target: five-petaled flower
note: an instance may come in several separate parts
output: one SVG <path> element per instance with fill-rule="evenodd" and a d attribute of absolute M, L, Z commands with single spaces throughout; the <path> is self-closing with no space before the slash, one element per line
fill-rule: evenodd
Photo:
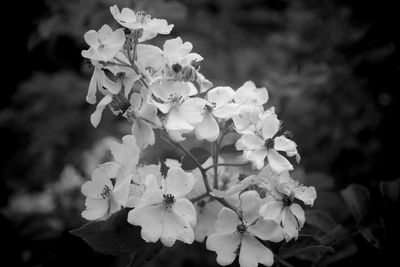
<path fill-rule="evenodd" d="M 280 175 L 274 175 L 269 177 L 268 185 L 271 190 L 271 195 L 266 198 L 266 202 L 260 209 L 260 215 L 265 219 L 274 220 L 282 225 L 284 232 L 284 236 L 287 241 L 293 238 L 297 239 L 298 233 L 303 226 L 305 221 L 305 216 L 304 211 L 300 205 L 294 202 L 296 199 L 301 200 L 304 204 L 312 206 L 317 195 L 314 187 L 307 187 L 302 185 L 295 181 L 290 177 L 289 172 L 285 172 Z"/>
<path fill-rule="evenodd" d="M 190 244 L 194 242 L 194 228 L 196 224 L 196 211 L 193 205 L 188 199 L 184 198 L 193 188 L 194 184 L 194 178 L 192 174 L 184 172 L 181 168 L 173 167 L 168 170 L 167 176 L 160 184 L 156 177 L 151 174 L 146 177 L 145 182 L 146 191 L 137 202 L 135 208 L 128 213 L 128 222 L 142 227 L 141 232 L 142 238 L 147 242 L 156 242 L 159 240 L 166 246 L 170 247 L 178 240 Z"/>
<path fill-rule="evenodd" d="M 83 50 L 81 54 L 86 58 L 98 61 L 102 61 L 106 62 L 114 58 L 114 57 L 119 51 L 125 43 L 125 35 L 123 29 L 118 29 L 114 31 L 106 24 L 101 27 L 99 31 L 91 30 L 85 33 L 84 38 L 86 42 L 90 47 L 88 50 Z"/>
<path fill-rule="evenodd" d="M 120 170 L 120 165 L 110 162 L 99 166 L 93 173 L 91 180 L 83 184 L 81 189 L 83 194 L 87 197 L 85 203 L 86 209 L 82 213 L 82 217 L 88 220 L 107 219 L 112 214 L 119 210 L 121 206 L 125 206 L 128 199 L 129 190 L 129 186 L 132 176 L 130 175 L 126 176 L 124 172 Z M 115 178 L 115 184 L 113 184 L 111 178 Z"/>
<path fill-rule="evenodd" d="M 232 210 L 228 208 L 222 208 L 215 224 L 215 232 L 209 236 L 206 242 L 207 249 L 217 252 L 217 262 L 223 266 L 231 264 L 238 255 L 239 257 L 239 263 L 241 267 L 257 267 L 259 263 L 269 267 L 273 264 L 274 260 L 272 251 L 261 243 L 258 239 L 267 240 L 274 242 L 280 242 L 283 238 L 281 226 L 272 220 L 264 220 L 258 216 L 258 212 L 262 202 L 256 191 L 246 191 L 240 195 L 240 200 L 241 218 Z"/>
<path fill-rule="evenodd" d="M 293 170 L 292 164 L 283 156 L 276 151 L 281 151 L 286 152 L 287 156 L 296 156 L 297 161 L 299 158 L 295 142 L 288 139 L 283 135 L 275 137 L 280 128 L 280 122 L 273 110 L 266 110 L 260 117 L 255 132 L 245 132 L 236 143 L 236 148 L 239 150 L 244 150 L 243 154 L 246 159 L 254 163 L 255 166 L 258 170 L 264 167 L 265 158 L 267 158 L 272 171 L 278 173 L 289 170 Z"/>

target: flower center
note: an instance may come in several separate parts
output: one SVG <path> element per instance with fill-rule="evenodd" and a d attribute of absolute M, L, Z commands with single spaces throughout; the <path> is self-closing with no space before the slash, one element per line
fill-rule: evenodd
<path fill-rule="evenodd" d="M 243 233 L 245 232 L 247 228 L 245 224 L 243 223 L 239 224 L 238 224 L 236 228 L 236 230 L 237 232 L 242 234 Z"/>
<path fill-rule="evenodd" d="M 146 13 L 148 12 L 144 11 L 138 11 L 136 14 L 136 21 L 137 21 L 143 24 L 145 22 L 151 19 L 151 16 Z"/>
<path fill-rule="evenodd" d="M 204 111 L 209 113 L 212 112 L 215 106 L 213 105 L 206 104 L 204 107 Z"/>
<path fill-rule="evenodd" d="M 125 116 L 130 123 L 133 123 L 137 117 L 136 114 L 135 109 L 132 105 L 126 110 L 125 115 Z"/>
<path fill-rule="evenodd" d="M 163 196 L 163 200 L 164 204 L 168 207 L 166 208 L 169 208 L 176 202 L 175 197 L 171 194 L 164 194 Z"/>
<path fill-rule="evenodd" d="M 183 101 L 183 97 L 179 94 L 177 93 L 173 93 L 175 94 L 170 94 L 168 98 L 170 100 L 173 107 L 177 108 L 181 105 Z"/>
<path fill-rule="evenodd" d="M 117 79 L 122 80 L 125 78 L 125 73 L 123 72 L 118 72 L 116 75 Z"/>
<path fill-rule="evenodd" d="M 109 186 L 105 185 L 101 193 L 100 192 L 100 197 L 104 199 L 107 199 L 111 197 L 111 188 Z"/>
<path fill-rule="evenodd" d="M 172 65 L 172 68 L 175 73 L 179 73 L 182 69 L 182 66 L 178 63 L 176 63 Z"/>
<path fill-rule="evenodd" d="M 291 206 L 294 202 L 294 198 L 295 198 L 293 193 L 292 192 L 289 196 L 285 195 L 282 200 L 282 201 L 284 205 L 285 206 Z"/>
<path fill-rule="evenodd" d="M 271 138 L 269 138 L 265 140 L 265 144 L 264 144 L 267 149 L 273 149 L 275 145 L 275 140 Z"/>

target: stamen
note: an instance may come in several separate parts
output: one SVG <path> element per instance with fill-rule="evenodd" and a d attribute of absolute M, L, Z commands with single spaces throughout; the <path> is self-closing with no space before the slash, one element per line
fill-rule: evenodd
<path fill-rule="evenodd" d="M 244 223 L 237 225 L 236 230 L 237 232 L 242 234 L 243 233 L 246 231 L 247 227 Z"/>
<path fill-rule="evenodd" d="M 111 188 L 106 185 L 105 185 L 102 192 L 100 193 L 100 197 L 104 199 L 107 199 L 111 197 Z"/>
<path fill-rule="evenodd" d="M 168 207 L 166 208 L 169 208 L 176 202 L 175 197 L 171 194 L 164 194 L 163 196 L 163 200 L 164 204 Z"/>
<path fill-rule="evenodd" d="M 265 140 L 265 147 L 268 149 L 274 149 L 275 144 L 275 140 L 271 138 L 269 138 Z"/>

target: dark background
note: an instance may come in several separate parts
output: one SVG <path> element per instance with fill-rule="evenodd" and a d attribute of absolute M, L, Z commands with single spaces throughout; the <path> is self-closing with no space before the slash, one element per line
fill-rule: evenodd
<path fill-rule="evenodd" d="M 400 148 L 398 135 L 399 93 L 399 33 L 400 17 L 394 1 L 254 0 L 222 1 L 200 0 L 172 1 L 46 0 L 8 3 L 4 11 L 12 15 L 3 25 L 3 45 L 2 95 L 0 102 L 1 157 L 0 164 L 0 205 L 1 237 L 6 249 L 4 261 L 10 262 L 9 266 L 82 266 L 90 264 L 94 266 L 123 266 L 125 259 L 101 255 L 93 251 L 82 241 L 67 232 L 85 223 L 79 216 L 85 199 L 79 193 L 79 186 L 88 178 L 93 167 L 107 158 L 107 136 L 120 137 L 130 131 L 122 120 L 106 115 L 98 129 L 93 129 L 88 119 L 94 107 L 84 101 L 92 69 L 88 69 L 79 53 L 86 47 L 82 35 L 89 29 L 97 29 L 107 22 L 116 28 L 108 9 L 113 3 L 149 11 L 152 16 L 166 19 L 175 25 L 171 37 L 180 36 L 194 45 L 194 51 L 205 57 L 201 71 L 216 85 L 227 85 L 237 89 L 244 81 L 252 80 L 259 86 L 265 86 L 269 89 L 271 106 L 275 106 L 285 128 L 292 131 L 302 156 L 302 161 L 296 174 L 307 184 L 316 186 L 319 197 L 314 208 L 322 210 L 347 229 L 351 229 L 354 224 L 339 192 L 351 183 L 362 184 L 371 190 L 371 216 L 380 215 L 385 230 L 379 239 L 379 248 L 372 245 L 359 235 L 352 236 L 353 250 L 331 265 L 369 264 L 388 264 L 397 257 L 398 249 L 398 201 L 388 206 L 377 200 L 381 182 L 398 179 L 398 152 Z M 162 253 L 148 266 L 197 266 L 214 265 L 215 254 L 198 248 L 201 244 L 190 247 L 181 245 Z M 172 152 L 159 148 L 159 156 L 171 156 Z M 307 262 L 294 259 L 294 263 L 309 267 Z M 152 43 L 161 44 L 167 37 L 160 37 Z M 179 253 L 181 246 L 187 253 Z"/>

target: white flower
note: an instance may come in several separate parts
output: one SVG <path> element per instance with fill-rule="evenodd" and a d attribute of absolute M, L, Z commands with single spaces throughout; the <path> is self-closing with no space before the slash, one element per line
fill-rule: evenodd
<path fill-rule="evenodd" d="M 263 111 L 263 106 L 268 100 L 268 90 L 264 87 L 260 88 L 256 88 L 255 84 L 251 81 L 247 81 L 236 91 L 233 98 L 236 105 L 235 109 L 236 113 L 232 115 L 232 119 L 234 123 L 236 129 L 239 133 L 245 131 L 254 131 L 255 127 L 260 115 Z"/>
<path fill-rule="evenodd" d="M 138 204 L 134 209 L 129 212 L 128 217 L 128 222 L 142 227 L 141 232 L 141 236 L 147 242 L 156 242 L 159 240 L 166 246 L 170 247 L 178 240 L 190 244 L 194 242 L 194 233 L 193 228 L 196 224 L 196 212 L 192 203 L 183 197 L 191 191 L 194 185 L 194 180 L 193 175 L 189 173 L 185 173 L 182 169 L 173 167 L 169 169 L 166 179 L 160 184 L 155 176 L 151 174 L 147 176 L 145 182 L 146 190 Z"/>
<path fill-rule="evenodd" d="M 272 220 L 264 220 L 258 217 L 258 212 L 261 202 L 259 195 L 256 191 L 246 191 L 240 195 L 241 203 L 241 210 L 242 214 L 241 219 L 233 210 L 226 208 L 222 208 L 219 214 L 217 222 L 215 224 L 215 232 L 209 236 L 206 242 L 207 249 L 217 252 L 217 261 L 220 265 L 225 266 L 231 264 L 239 253 L 239 263 L 241 267 L 257 267 L 259 263 L 270 267 L 274 261 L 272 251 L 266 247 L 257 239 L 279 242 L 283 239 L 282 230 L 278 224 Z"/>
<path fill-rule="evenodd" d="M 95 104 L 96 102 L 96 94 L 99 89 L 103 87 L 105 77 L 104 72 L 102 69 L 103 67 L 104 66 L 97 61 L 91 60 L 92 65 L 94 66 L 94 70 L 89 84 L 88 92 L 86 97 L 86 101 L 91 104 Z"/>
<path fill-rule="evenodd" d="M 139 163 L 139 156 L 140 150 L 138 146 L 137 147 L 137 142 L 135 136 L 131 135 L 127 135 L 122 138 L 122 144 L 116 142 L 112 142 L 110 148 L 111 148 L 111 152 L 114 158 L 115 162 L 123 166 L 127 170 L 131 172 L 136 172 L 138 161 Z"/>
<path fill-rule="evenodd" d="M 140 93 L 134 93 L 131 95 L 130 102 L 131 106 L 127 109 L 124 115 L 132 125 L 131 129 L 132 133 L 136 138 L 137 144 L 140 148 L 144 149 L 149 145 L 153 145 L 155 142 L 155 136 L 152 128 L 157 128 L 161 127 L 161 123 L 159 119 L 156 114 L 157 112 L 157 107 L 147 101 L 147 93 L 145 89 L 142 89 Z"/>
<path fill-rule="evenodd" d="M 267 157 L 271 170 L 276 173 L 281 173 L 288 170 L 293 170 L 293 167 L 289 161 L 277 151 L 282 151 L 286 152 L 287 156 L 296 156 L 299 161 L 299 158 L 295 143 L 283 136 L 274 137 L 280 128 L 280 122 L 274 112 L 269 110 L 260 116 L 260 119 L 257 125 L 257 132 L 247 132 L 242 135 L 235 145 L 238 150 L 244 150 L 244 157 L 254 163 L 254 164 L 257 169 L 261 169 L 264 165 L 265 158 Z"/>
<path fill-rule="evenodd" d="M 216 87 L 207 92 L 207 98 L 208 103 L 204 107 L 203 115 L 203 119 L 200 123 L 196 125 L 195 132 L 197 138 L 201 140 L 205 139 L 211 142 L 215 141 L 219 136 L 220 131 L 219 127 L 218 122 L 215 117 L 223 119 L 228 119 L 236 113 L 237 109 L 237 104 L 231 103 L 235 94 L 235 92 L 232 88 L 228 87 Z"/>
<path fill-rule="evenodd" d="M 90 120 L 92 125 L 96 128 L 99 124 L 101 120 L 102 116 L 102 114 L 107 105 L 111 103 L 113 99 L 112 95 L 108 94 L 106 94 L 103 98 L 98 104 L 95 111 L 91 114 Z"/>
<path fill-rule="evenodd" d="M 118 94 L 122 90 L 123 90 L 125 98 L 127 98 L 132 90 L 134 83 L 140 79 L 141 75 L 137 74 L 132 68 L 129 67 L 111 66 L 104 68 L 108 70 L 113 74 L 107 77 L 104 81 L 103 85 L 110 93 L 114 94 Z"/>
<path fill-rule="evenodd" d="M 119 51 L 123 46 L 125 42 L 125 35 L 123 29 L 118 29 L 114 31 L 107 25 L 103 25 L 98 32 L 91 30 L 85 33 L 84 38 L 86 42 L 90 47 L 88 50 L 83 50 L 81 54 L 86 58 L 98 61 L 104 61 L 106 62 L 112 59 Z"/>
<path fill-rule="evenodd" d="M 110 9 L 112 15 L 116 21 L 124 27 L 133 30 L 143 29 L 143 32 L 139 39 L 139 43 L 153 38 L 158 34 L 169 34 L 172 29 L 174 25 L 172 24 L 168 25 L 167 21 L 163 19 L 159 19 L 153 18 L 144 11 L 135 12 L 128 8 L 124 8 L 120 11 L 117 5 L 113 5 Z"/>
<path fill-rule="evenodd" d="M 251 81 L 247 81 L 239 88 L 237 90 L 235 94 L 234 99 L 235 103 L 239 104 L 240 105 L 252 105 L 257 106 L 259 107 L 263 105 L 267 102 L 269 97 L 267 89 L 264 87 L 260 88 L 256 88 L 255 84 Z"/>
<path fill-rule="evenodd" d="M 202 111 L 206 102 L 205 100 L 198 98 L 191 98 L 189 97 L 191 89 L 188 83 L 182 82 L 165 81 L 153 85 L 151 88 L 152 93 L 158 100 L 153 102 L 162 113 L 166 114 L 164 121 L 164 126 L 166 130 L 181 133 L 188 132 L 194 129 L 194 125 L 195 125 L 203 120 Z"/>
<path fill-rule="evenodd" d="M 190 53 L 193 47 L 193 45 L 189 42 L 184 43 L 180 37 L 176 37 L 178 38 L 166 40 L 163 46 L 163 55 L 165 62 L 171 65 L 178 64 L 182 67 L 190 65 L 193 62 L 199 62 L 203 60 L 203 57 L 196 53 Z"/>
<path fill-rule="evenodd" d="M 106 219 L 112 214 L 117 211 L 123 206 L 125 206 L 128 199 L 129 190 L 129 186 L 132 176 L 125 176 L 125 173 L 120 171 L 120 165 L 110 162 L 102 165 L 93 172 L 91 181 L 89 181 L 83 184 L 81 189 L 83 194 L 87 197 L 85 202 L 86 208 L 82 213 L 82 217 L 88 220 Z M 117 178 L 114 186 L 110 178 Z"/>
<path fill-rule="evenodd" d="M 236 113 L 232 116 L 232 120 L 234 124 L 235 128 L 235 130 L 239 133 L 248 132 L 252 132 L 256 131 L 256 126 L 260 118 L 259 118 L 263 111 L 262 107 L 258 107 L 253 105 L 239 105 L 236 109 Z"/>
<path fill-rule="evenodd" d="M 266 202 L 260 209 L 260 215 L 265 219 L 275 220 L 276 222 L 281 223 L 284 231 L 284 236 L 287 241 L 293 238 L 297 239 L 298 233 L 303 226 L 305 221 L 305 215 L 301 206 L 293 201 L 297 199 L 301 200 L 304 204 L 312 206 L 314 201 L 316 198 L 316 191 L 314 187 L 308 187 L 301 185 L 290 177 L 288 172 L 285 172 L 278 176 L 272 176 L 269 182 L 272 192 L 270 197 L 266 198 Z"/>

